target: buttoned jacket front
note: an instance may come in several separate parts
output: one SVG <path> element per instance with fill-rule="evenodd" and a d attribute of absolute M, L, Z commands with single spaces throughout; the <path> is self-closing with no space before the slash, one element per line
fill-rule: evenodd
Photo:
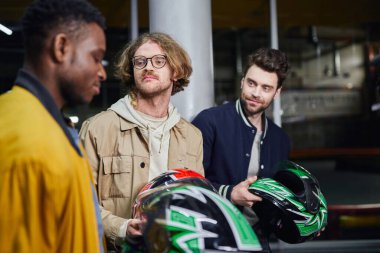
<path fill-rule="evenodd" d="M 207 109 L 199 113 L 195 118 L 192 123 L 201 130 L 204 142 L 204 158 L 203 162 L 205 171 L 206 178 L 212 182 L 222 196 L 230 199 L 231 192 L 234 186 L 247 178 L 252 146 L 257 131 L 256 127 L 245 123 L 242 117 L 239 113 L 238 105 L 238 101 L 234 101 L 220 106 Z M 260 152 L 258 177 L 273 177 L 277 169 L 277 165 L 284 161 L 288 160 L 290 149 L 290 143 L 289 138 L 286 133 L 263 114 L 262 122 L 264 122 L 263 131 L 260 143 Z"/>
<path fill-rule="evenodd" d="M 109 110 L 98 114 L 83 123 L 80 133 L 80 137 L 89 158 L 97 186 L 99 201 L 102 209 L 101 213 L 106 236 L 113 241 L 117 238 L 119 229 L 126 219 L 131 218 L 131 211 L 134 200 L 141 188 L 148 182 L 149 174 L 150 156 L 147 142 L 141 133 L 137 125 L 126 120 L 113 111 Z M 170 140 L 168 158 L 168 168 L 163 169 L 182 168 L 188 168 L 204 175 L 202 162 L 203 156 L 202 136 L 199 130 L 191 124 L 182 118 L 170 131 Z"/>

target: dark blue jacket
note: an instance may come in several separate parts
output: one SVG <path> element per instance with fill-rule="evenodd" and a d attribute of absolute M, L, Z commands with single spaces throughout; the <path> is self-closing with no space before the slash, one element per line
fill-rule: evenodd
<path fill-rule="evenodd" d="M 241 104 L 237 101 L 225 104 L 220 106 L 207 109 L 198 114 L 192 123 L 201 130 L 203 136 L 204 158 L 203 162 L 206 178 L 212 182 L 221 195 L 229 199 L 233 186 L 243 181 L 247 178 L 252 146 L 256 132 L 256 128 L 249 123 L 245 123 L 242 116 L 239 112 L 238 108 Z M 288 137 L 284 131 L 263 115 L 263 130 L 260 152 L 260 168 L 258 174 L 259 177 L 272 177 L 275 172 L 275 166 L 278 162 L 287 160 L 290 152 L 290 142 Z"/>

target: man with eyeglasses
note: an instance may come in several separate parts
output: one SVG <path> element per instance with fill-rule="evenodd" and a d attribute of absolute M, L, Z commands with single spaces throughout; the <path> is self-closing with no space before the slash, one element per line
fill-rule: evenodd
<path fill-rule="evenodd" d="M 110 244 L 116 246 L 123 242 L 126 236 L 134 236 L 141 235 L 141 221 L 137 219 L 131 219 L 131 211 L 133 202 L 140 189 L 150 180 L 168 169 L 177 168 L 188 168 L 198 172 L 204 174 L 202 162 L 203 156 L 203 150 L 202 139 L 200 131 L 180 116 L 176 109 L 170 102 L 171 96 L 183 90 L 188 84 L 192 69 L 188 54 L 171 37 L 162 33 L 144 34 L 126 46 L 122 51 L 116 65 L 116 75 L 128 87 L 128 94 L 115 103 L 106 111 L 98 114 L 83 123 L 80 134 L 81 140 L 89 157 L 97 185 L 105 234 Z"/>

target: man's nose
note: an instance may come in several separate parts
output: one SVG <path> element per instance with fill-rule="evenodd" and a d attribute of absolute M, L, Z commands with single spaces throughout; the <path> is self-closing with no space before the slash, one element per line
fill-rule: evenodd
<path fill-rule="evenodd" d="M 154 68 L 153 65 L 152 59 L 147 59 L 147 63 L 145 67 L 146 69 L 150 69 L 149 70 Z"/>
<path fill-rule="evenodd" d="M 256 97 L 260 97 L 261 92 L 259 87 L 258 86 L 254 86 L 254 88 L 253 86 L 251 92 L 252 96 Z"/>
<path fill-rule="evenodd" d="M 107 75 L 104 67 L 103 64 L 100 63 L 99 71 L 98 72 L 98 76 L 100 80 L 101 81 L 105 81 L 107 77 Z"/>

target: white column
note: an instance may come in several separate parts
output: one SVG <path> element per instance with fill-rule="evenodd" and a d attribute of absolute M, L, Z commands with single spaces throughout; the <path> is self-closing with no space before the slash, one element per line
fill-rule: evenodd
<path fill-rule="evenodd" d="M 138 37 L 138 0 L 131 0 L 130 7 L 131 7 L 130 14 L 130 37 L 132 41 Z"/>
<path fill-rule="evenodd" d="M 191 121 L 199 111 L 214 105 L 213 59 L 212 40 L 211 9 L 211 0 L 149 0 L 150 32 L 163 32 L 168 34 L 180 44 L 188 53 L 192 61 L 193 73 L 191 77 L 189 86 L 183 91 L 178 93 L 172 97 L 172 102 L 177 108 L 183 117 Z"/>
<path fill-rule="evenodd" d="M 280 48 L 279 47 L 278 40 L 278 34 L 277 13 L 277 7 L 276 0 L 270 0 L 270 20 L 271 48 L 276 49 Z M 281 118 L 282 109 L 281 108 L 281 99 L 279 95 L 278 98 L 274 100 L 273 105 L 273 117 L 274 123 L 281 127 L 282 123 Z"/>

